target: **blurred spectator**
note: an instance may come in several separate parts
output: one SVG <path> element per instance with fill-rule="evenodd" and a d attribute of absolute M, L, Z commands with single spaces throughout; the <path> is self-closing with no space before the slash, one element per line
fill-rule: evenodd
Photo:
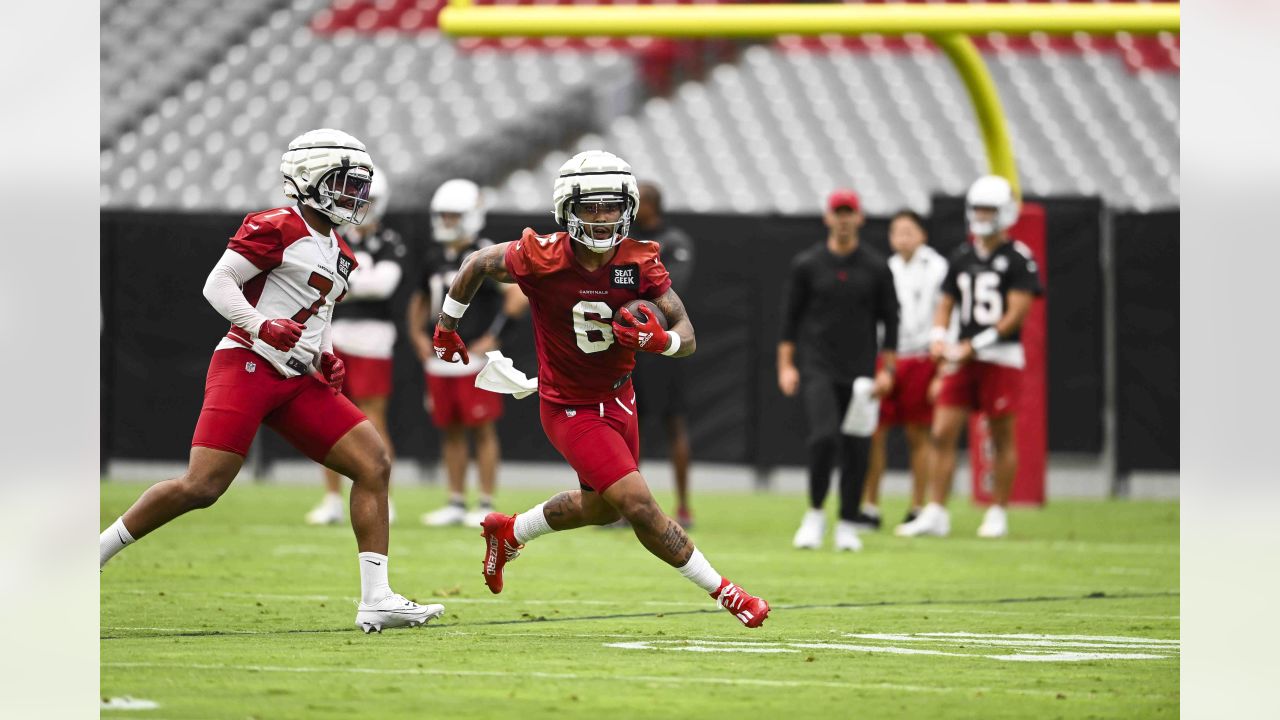
<path fill-rule="evenodd" d="M 479 186 L 466 179 L 452 179 L 439 186 L 430 203 L 434 241 L 427 250 L 420 284 L 409 302 L 408 323 L 416 353 L 424 365 L 427 390 L 426 403 L 434 425 L 440 429 L 449 496 L 445 506 L 421 516 L 426 526 L 467 525 L 478 526 L 486 515 L 492 512 L 500 450 L 495 423 L 503 413 L 502 395 L 475 387 L 475 377 L 486 364 L 485 352 L 500 348 L 502 333 L 511 320 L 524 315 L 528 302 L 518 287 L 487 280 L 481 285 L 457 331 L 472 350 L 469 363 L 448 363 L 435 356 L 430 337 L 449 287 L 465 259 L 475 251 L 494 244 L 478 236 L 486 219 Z M 477 510 L 467 512 L 464 478 L 470 461 L 469 435 L 474 436 L 479 485 Z"/>
<path fill-rule="evenodd" d="M 857 194 L 850 190 L 836 190 L 828 198 L 824 221 L 829 231 L 826 241 L 799 254 L 792 263 L 777 358 L 779 388 L 788 398 L 801 392 L 809 429 L 809 507 L 792 541 L 796 548 L 819 548 L 825 532 L 824 500 L 828 493 L 834 459 L 838 452 L 841 466 L 839 520 L 835 531 L 836 550 L 861 550 L 855 524 L 866 475 L 872 426 L 861 436 L 842 432 L 842 421 L 852 408 L 866 407 L 893 390 L 898 328 L 898 304 L 891 272 L 884 258 L 860 244 L 858 232 L 864 221 Z M 876 370 L 877 350 L 881 352 L 882 367 Z M 877 325 L 883 326 L 883 343 L 879 343 Z"/>
<path fill-rule="evenodd" d="M 389 456 L 395 458 L 387 425 L 387 406 L 392 384 L 392 351 L 396 337 L 396 329 L 392 318 L 391 299 L 401 281 L 407 249 L 399 233 L 381 224 L 389 199 L 389 190 L 385 173 L 375 172 L 370 193 L 370 208 L 363 224 L 350 226 L 343 234 L 359 263 L 350 276 L 350 288 L 332 323 L 332 340 L 335 354 L 344 361 L 347 372 L 342 391 L 368 417 L 384 440 Z M 335 524 L 344 520 L 344 503 L 339 474 L 325 467 L 326 493 L 320 504 L 305 516 L 308 524 Z M 394 521 L 395 512 L 388 499 L 389 521 Z"/>
<path fill-rule="evenodd" d="M 633 379 L 639 397 L 638 404 L 641 415 L 660 416 L 668 439 L 676 492 L 676 519 L 684 529 L 692 528 L 693 520 L 688 495 L 690 452 L 687 423 L 685 363 L 673 363 L 646 353 L 637 353 Z M 640 182 L 638 212 L 630 234 L 634 239 L 656 241 L 660 247 L 660 259 L 670 275 L 672 286 L 678 293 L 687 293 L 694 267 L 695 254 L 693 241 L 682 229 L 666 225 L 663 215 L 662 196 L 659 187 L 652 183 Z"/>
<path fill-rule="evenodd" d="M 857 521 L 861 529 L 878 530 L 882 524 L 878 505 L 879 489 L 886 463 L 886 436 L 890 426 L 901 425 L 907 441 L 912 478 L 911 501 L 905 522 L 912 521 L 923 504 L 930 462 L 929 432 L 933 416 L 933 404 L 928 391 L 936 372 L 936 364 L 929 356 L 929 338 L 948 265 L 946 260 L 927 244 L 927 235 L 922 217 L 910 210 L 901 210 L 890 219 L 889 241 L 894 254 L 887 260 L 894 279 L 900 310 L 897 356 L 897 370 L 892 391 L 881 399 L 879 424 L 872 440 L 869 466 L 861 513 Z"/>

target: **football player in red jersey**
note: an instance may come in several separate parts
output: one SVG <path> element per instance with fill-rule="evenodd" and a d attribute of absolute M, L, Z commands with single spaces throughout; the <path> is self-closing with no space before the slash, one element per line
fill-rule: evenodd
<path fill-rule="evenodd" d="M 932 329 L 930 356 L 944 363 L 931 436 L 933 459 L 930 480 L 930 501 L 915 519 L 895 528 L 899 536 L 949 535 L 950 519 L 945 506 L 953 480 L 959 438 L 971 410 L 986 413 L 994 445 L 995 504 L 988 507 L 977 533 L 981 538 L 999 538 L 1008 535 L 1006 508 L 1016 474 L 1017 460 L 1014 432 L 1015 411 L 1025 357 L 1019 333 L 1035 296 L 1043 294 L 1036 264 L 1028 247 L 1008 237 L 1007 230 L 1016 222 L 1020 209 L 1008 180 L 998 176 L 982 176 L 970 188 L 966 197 L 966 219 L 974 241 L 956 248 L 950 259 Z M 959 310 L 960 341 L 952 346 L 947 343 L 947 328 L 954 308 Z"/>
<path fill-rule="evenodd" d="M 310 458 L 353 480 L 349 510 L 357 541 L 362 593 L 355 624 L 365 631 L 420 625 L 443 614 L 443 605 L 419 605 L 392 591 L 388 582 L 388 517 L 387 492 L 390 463 L 386 446 L 371 422 L 340 392 L 346 372 L 341 360 L 333 354 L 330 333 L 334 305 L 347 293 L 356 256 L 334 230 L 345 223 L 360 224 L 366 213 L 374 168 L 362 142 L 342 131 L 322 129 L 305 133 L 291 142 L 281 161 L 285 194 L 297 204 L 248 215 L 204 285 L 205 298 L 233 325 L 214 351 L 206 382 L 204 404 L 193 437 L 188 469 L 182 476 L 154 484 L 100 536 L 100 567 L 123 548 L 190 510 L 210 507 L 227 489 L 236 476 L 259 426 L 265 423 Z"/>
<path fill-rule="evenodd" d="M 747 627 L 759 627 L 768 615 L 769 603 L 748 593 L 716 572 L 677 522 L 663 513 L 638 470 L 638 413 L 630 377 L 637 351 L 680 357 L 694 353 L 694 329 L 662 263 L 655 243 L 638 241 L 626 236 L 640 200 L 629 164 L 611 153 L 594 150 L 577 154 L 561 166 L 553 189 L 554 215 L 565 231 L 542 236 L 527 228 L 519 240 L 484 248 L 471 255 L 451 285 L 433 336 L 434 353 L 446 362 L 467 361 L 470 353 L 455 331 L 472 297 L 485 278 L 518 283 L 530 301 L 539 366 L 538 390 L 542 425 L 550 441 L 576 471 L 580 486 L 514 516 L 491 512 L 481 524 L 486 546 L 483 577 L 492 593 L 502 592 L 504 567 L 529 541 L 551 532 L 611 523 L 624 516 L 645 548 L 707 592 Z M 665 331 L 654 317 L 642 324 L 622 306 L 638 298 L 653 299 L 670 323 Z"/>

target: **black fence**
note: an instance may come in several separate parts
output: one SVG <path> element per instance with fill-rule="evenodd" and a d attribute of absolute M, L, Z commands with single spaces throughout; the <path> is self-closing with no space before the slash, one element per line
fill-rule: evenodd
<path fill-rule="evenodd" d="M 1107 222 L 1115 237 L 1118 470 L 1178 468 L 1178 213 L 1106 215 L 1097 199 L 1035 199 L 1046 207 L 1048 235 L 1049 451 L 1096 454 L 1103 449 L 1104 367 L 1104 278 L 1100 253 Z M 201 296 L 204 279 L 242 219 L 242 214 L 103 212 L 101 217 L 102 365 L 102 450 L 104 458 L 185 459 L 199 410 L 209 355 L 228 325 Z M 693 282 L 680 291 L 698 332 L 699 352 L 687 359 L 689 424 L 695 460 L 771 466 L 803 464 L 803 419 L 798 402 L 784 398 L 776 388 L 775 355 L 785 274 L 792 256 L 826 236 L 820 217 L 670 214 L 668 221 L 687 230 L 696 242 L 697 260 Z M 394 299 L 399 327 L 389 422 L 396 453 L 428 461 L 438 457 L 438 437 L 423 408 L 423 379 L 404 330 L 404 311 L 418 271 L 409 269 Z M 559 459 L 541 432 L 536 399 L 506 400 L 506 414 L 499 425 L 504 457 L 519 460 Z M 944 254 L 964 240 L 963 207 L 959 199 L 938 197 L 930 220 L 931 243 Z M 554 230 L 550 213 L 533 216 L 490 214 L 484 234 L 498 241 L 516 238 L 525 226 Z M 411 242 L 411 269 L 431 234 L 426 213 L 391 213 L 386 220 Z M 519 367 L 535 374 L 536 362 L 529 323 L 523 322 L 503 350 Z M 664 456 L 666 442 L 652 417 L 641 428 L 645 455 Z M 863 241 L 887 254 L 887 218 L 869 218 Z M 279 438 L 265 431 L 258 436 L 266 461 L 296 454 Z M 891 444 L 891 461 L 902 466 L 902 448 Z"/>

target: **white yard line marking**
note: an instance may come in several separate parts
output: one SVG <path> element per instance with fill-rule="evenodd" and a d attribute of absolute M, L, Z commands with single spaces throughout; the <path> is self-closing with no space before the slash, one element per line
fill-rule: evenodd
<path fill-rule="evenodd" d="M 1043 655 L 1023 653 L 1011 655 L 1004 655 L 986 656 L 995 660 L 1018 662 L 1072 662 L 1092 660 L 1107 660 L 1111 659 L 1124 660 L 1145 660 L 1164 659 L 1170 656 L 1162 655 L 1135 653 L 1093 653 L 1071 652 L 1054 652 Z"/>
<path fill-rule="evenodd" d="M 876 640 L 890 642 L 924 642 L 1030 648 L 1042 647 L 1055 648 L 1122 648 L 1178 651 L 1178 641 L 1159 640 L 1124 643 L 1108 641 L 1102 642 L 1038 639 L 1018 639 L 1014 637 L 986 636 L 969 633 L 959 633 L 887 634 L 871 633 L 869 634 L 846 634 L 846 636 L 866 640 Z M 1172 647 L 1167 643 L 1173 643 Z"/>
<path fill-rule="evenodd" d="M 843 633 L 845 637 L 876 641 L 916 644 L 915 648 L 890 645 L 871 645 L 824 641 L 810 642 L 728 642 L 713 640 L 673 639 L 632 640 L 623 642 L 603 643 L 604 647 L 633 650 L 704 652 L 741 652 L 764 653 L 795 652 L 790 648 L 803 649 L 834 650 L 852 652 L 965 657 L 1018 662 L 1073 662 L 1104 659 L 1131 660 L 1172 659 L 1179 653 L 1178 641 L 1106 636 L 1058 636 L 1034 634 L 992 635 L 994 634 L 961 633 L 867 634 Z M 952 648 L 963 648 L 968 652 L 956 652 L 940 649 L 921 649 L 918 644 L 932 644 Z M 987 654 L 994 646 L 1002 650 L 1014 650 L 1012 654 Z M 1078 648 L 1090 649 L 1096 652 L 1082 652 Z M 1143 650 L 1148 652 L 1133 652 L 1128 650 Z"/>
<path fill-rule="evenodd" d="M 106 662 L 103 667 L 126 668 L 154 668 L 312 674 L 321 673 L 426 676 L 525 678 L 584 681 L 665 683 L 676 685 L 704 685 L 749 686 L 793 688 L 798 687 L 817 687 L 856 690 L 881 690 L 895 692 L 1011 694 L 1053 698 L 1058 694 L 1053 690 L 1028 690 L 1007 688 L 931 686 L 908 685 L 888 683 L 857 683 L 809 680 L 783 680 L 756 678 L 733 678 L 698 676 L 681 677 L 671 676 L 602 674 L 592 675 L 530 671 L 484 671 L 425 668 L 300 667 L 253 665 L 144 662 Z"/>
<path fill-rule="evenodd" d="M 994 638 L 1018 640 L 1089 641 L 1097 643 L 1122 643 L 1165 644 L 1180 645 L 1180 639 L 1159 639 L 1125 636 L 1058 635 L 1054 634 L 1030 634 L 1026 633 L 1008 634 L 975 633 L 965 632 L 925 632 L 916 635 L 927 637 L 986 638 Z"/>
<path fill-rule="evenodd" d="M 128 696 L 105 699 L 101 702 L 101 710 L 149 710 L 159 708 L 159 704 L 151 700 L 139 698 L 133 698 Z"/>

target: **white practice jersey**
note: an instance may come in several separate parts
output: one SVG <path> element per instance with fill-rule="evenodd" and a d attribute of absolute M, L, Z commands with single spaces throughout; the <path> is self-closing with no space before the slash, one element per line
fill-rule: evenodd
<path fill-rule="evenodd" d="M 337 234 L 321 235 L 307 225 L 297 207 L 283 207 L 248 215 L 227 246 L 262 271 L 244 283 L 243 292 L 246 300 L 268 319 L 287 318 L 306 325 L 302 337 L 289 353 L 279 352 L 234 324 L 216 349 L 246 347 L 260 355 L 286 378 L 310 372 L 316 367 L 321 351 L 321 338 L 326 325 L 331 321 L 335 304 L 342 300 L 348 289 L 348 278 L 357 264 L 353 252 Z"/>
<path fill-rule="evenodd" d="M 947 273 L 948 265 L 947 260 L 928 245 L 923 245 L 914 252 L 910 261 L 905 261 L 901 255 L 894 253 L 887 261 L 893 276 L 900 309 L 900 318 L 898 338 L 898 356 L 916 356 L 926 354 L 928 350 L 930 331 L 933 325 L 934 315 L 942 293 L 941 288 Z"/>

